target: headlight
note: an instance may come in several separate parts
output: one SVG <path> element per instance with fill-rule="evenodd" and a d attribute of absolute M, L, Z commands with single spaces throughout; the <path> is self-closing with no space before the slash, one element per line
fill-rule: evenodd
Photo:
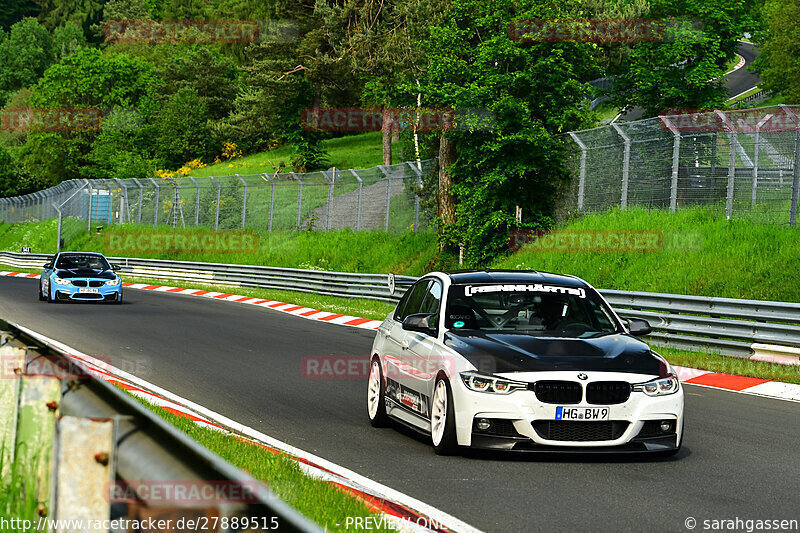
<path fill-rule="evenodd" d="M 67 285 L 71 283 L 68 279 L 64 279 L 57 277 L 53 277 L 52 281 L 56 284 L 63 285 Z"/>
<path fill-rule="evenodd" d="M 121 280 L 119 279 L 121 278 L 117 278 L 115 279 L 109 280 L 105 282 L 105 285 L 110 286 L 114 286 L 119 284 Z"/>
<path fill-rule="evenodd" d="M 479 374 L 475 372 L 462 372 L 460 376 L 465 385 L 471 390 L 479 392 L 485 392 L 501 394 L 508 394 L 514 391 L 527 389 L 528 384 L 523 382 L 517 382 L 497 377 Z"/>
<path fill-rule="evenodd" d="M 638 392 L 643 392 L 649 396 L 658 396 L 674 394 L 679 390 L 679 380 L 674 376 L 669 376 L 665 378 L 661 378 L 641 384 L 637 384 L 633 386 L 633 391 Z"/>

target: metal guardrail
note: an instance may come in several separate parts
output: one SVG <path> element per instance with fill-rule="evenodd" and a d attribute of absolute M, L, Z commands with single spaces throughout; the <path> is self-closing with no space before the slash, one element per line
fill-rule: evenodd
<path fill-rule="evenodd" d="M 656 344 L 691 350 L 703 348 L 734 356 L 750 356 L 753 342 L 800 347 L 800 303 L 794 303 L 610 290 L 600 290 L 622 317 L 647 319 L 654 330 L 650 340 Z M 266 288 L 307 292 L 350 298 L 364 298 L 396 302 L 406 289 L 398 284 L 395 294 L 390 294 L 386 275 L 334 272 L 247 265 L 235 265 L 133 258 L 108 258 L 126 267 L 124 273 L 147 278 L 197 282 L 222 285 Z M 40 268 L 49 255 L 0 252 L 0 263 L 20 268 Z M 398 281 L 414 281 L 415 277 L 397 276 Z"/>
<path fill-rule="evenodd" d="M 50 368 L 73 369 L 82 365 L 60 350 L 20 330 L 15 324 L 0 320 L 0 352 L 6 360 L 14 353 L 20 379 L 4 379 L 2 384 L 8 389 L 15 381 L 22 384 L 16 396 L 23 406 L 26 387 L 42 388 L 42 382 L 52 390 L 52 401 L 45 405 L 42 394 L 27 395 L 41 400 L 34 403 L 44 412 L 54 416 L 38 416 L 38 422 L 59 418 L 59 454 L 48 454 L 51 468 L 39 469 L 40 494 L 46 495 L 40 501 L 39 514 L 55 519 L 109 519 L 108 483 L 112 481 L 127 483 L 161 482 L 224 483 L 249 496 L 240 503 L 230 501 L 204 505 L 201 511 L 221 517 L 244 517 L 260 520 L 277 516 L 279 531 L 318 532 L 322 529 L 291 507 L 254 478 L 228 463 L 144 407 L 131 397 L 107 382 L 91 378 L 89 372 L 47 380 L 40 375 L 28 377 L 26 369 L 44 357 L 50 359 Z M 74 429 L 70 433 L 73 441 L 86 436 L 86 424 L 107 422 L 105 449 L 67 440 L 65 426 L 68 421 Z M 75 468 L 83 460 L 86 464 L 103 463 L 111 469 L 110 481 L 86 487 L 92 480 L 86 469 Z M 19 445 L 24 433 L 20 430 L 16 433 L 17 451 L 32 448 L 31 434 L 36 432 L 29 429 L 27 441 Z M 53 449 L 54 428 L 39 428 L 38 433 L 49 434 L 44 450 Z M 31 407 L 19 410 L 20 422 L 17 427 L 22 428 L 23 415 L 30 418 Z M 134 506 L 148 508 L 148 501 L 141 501 Z M 73 450 L 66 461 L 64 452 L 67 448 Z M 179 517 L 180 509 L 173 508 Z M 94 454 L 99 448 L 103 454 Z"/>

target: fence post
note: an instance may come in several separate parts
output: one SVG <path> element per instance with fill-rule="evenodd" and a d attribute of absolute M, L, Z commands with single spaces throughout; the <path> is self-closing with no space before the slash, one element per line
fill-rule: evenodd
<path fill-rule="evenodd" d="M 715 112 L 720 118 L 728 134 L 729 146 L 728 178 L 726 196 L 726 219 L 730 219 L 733 212 L 735 177 L 736 147 L 738 144 L 736 130 L 728 117 L 721 110 L 715 110 Z"/>
<path fill-rule="evenodd" d="M 113 198 L 112 189 L 108 181 L 104 179 L 103 182 L 107 188 L 108 192 L 108 199 L 107 220 L 107 224 L 110 225 L 112 224 L 112 220 Z"/>
<path fill-rule="evenodd" d="M 274 182 L 266 172 L 263 175 L 265 179 L 269 182 L 271 187 L 270 206 L 269 214 L 268 233 L 269 231 L 271 234 L 273 223 L 274 199 L 275 197 L 275 186 Z"/>
<path fill-rule="evenodd" d="M 160 197 L 160 185 L 152 178 L 148 178 L 153 184 L 156 188 L 156 194 L 154 212 L 154 227 L 156 227 L 158 222 L 158 216 Z"/>
<path fill-rule="evenodd" d="M 672 172 L 670 190 L 670 212 L 676 212 L 677 208 L 677 194 L 679 167 L 680 145 L 681 136 L 678 130 L 666 116 L 659 117 L 673 134 L 674 138 L 673 147 Z"/>
<path fill-rule="evenodd" d="M 243 195 L 242 214 L 241 229 L 245 228 L 246 217 L 247 195 L 247 185 L 245 180 L 238 174 L 236 176 L 241 182 L 243 186 Z"/>
<path fill-rule="evenodd" d="M 87 231 L 91 232 L 92 212 L 93 192 L 91 184 L 87 178 L 86 183 L 88 190 L 88 203 L 87 226 Z"/>
<path fill-rule="evenodd" d="M 753 174 L 752 193 L 751 206 L 754 208 L 757 200 L 758 170 L 759 166 L 760 135 L 760 130 L 765 123 L 771 119 L 772 114 L 768 114 L 758 122 L 756 126 L 754 145 L 754 155 Z"/>
<path fill-rule="evenodd" d="M 389 226 L 390 205 L 391 197 L 391 181 L 388 172 L 383 165 L 378 165 L 379 170 L 382 172 L 387 182 L 386 199 L 385 225 L 385 231 L 388 232 Z"/>
<path fill-rule="evenodd" d="M 137 186 L 139 190 L 139 198 L 137 210 L 137 214 L 136 223 L 141 224 L 142 205 L 143 201 L 143 187 L 137 178 L 132 178 L 134 182 Z"/>
<path fill-rule="evenodd" d="M 329 179 L 327 172 L 329 171 L 321 171 L 322 174 L 329 186 L 326 219 L 326 231 L 330 231 L 331 218 L 331 214 L 333 198 L 333 191 L 335 175 L 335 168 L 333 168 L 331 177 Z"/>
<path fill-rule="evenodd" d="M 58 214 L 57 229 L 57 242 L 56 253 L 60 252 L 61 243 L 62 227 L 62 215 L 61 211 L 57 205 L 53 202 L 53 206 Z"/>
<path fill-rule="evenodd" d="M 625 134 L 618 124 L 612 122 L 612 125 L 619 135 L 623 138 L 624 144 L 624 153 L 623 160 L 622 179 L 621 202 L 621 209 L 625 209 L 627 206 L 629 182 L 629 169 L 630 161 L 631 141 L 630 137 Z"/>
<path fill-rule="evenodd" d="M 418 159 L 415 166 L 411 161 L 407 162 L 408 165 L 412 170 L 415 174 L 417 179 L 417 187 L 415 191 L 414 222 L 413 231 L 416 232 L 418 231 L 419 222 L 420 200 L 419 196 L 419 192 L 422 186 L 422 176 L 421 169 L 417 167 L 422 165 Z"/>
<path fill-rule="evenodd" d="M 188 176 L 195 186 L 196 190 L 195 213 L 195 227 L 199 226 L 199 218 L 200 196 L 200 188 L 197 182 L 194 177 Z"/>
<path fill-rule="evenodd" d="M 215 220 L 214 227 L 214 231 L 218 231 L 219 217 L 220 208 L 221 192 L 221 185 L 213 176 L 209 176 L 213 183 L 217 186 L 216 201 Z"/>
<path fill-rule="evenodd" d="M 792 186 L 790 200 L 790 218 L 789 223 L 796 226 L 798 209 L 798 201 L 800 201 L 800 117 L 786 106 L 782 104 L 781 107 L 786 113 L 791 115 L 795 119 L 796 129 L 794 152 Z"/>
<path fill-rule="evenodd" d="M 119 220 L 121 224 L 122 222 L 123 211 L 127 215 L 125 218 L 129 224 L 130 222 L 129 204 L 128 197 L 127 188 L 119 178 L 113 178 L 118 183 L 121 192 L 120 197 L 120 215 Z"/>
<path fill-rule="evenodd" d="M 356 214 L 356 226 L 355 230 L 356 232 L 360 231 L 361 203 L 362 205 L 362 193 L 363 183 L 360 177 L 354 169 L 350 169 L 350 171 L 358 181 L 357 205 Z"/>
<path fill-rule="evenodd" d="M 298 201 L 296 221 L 296 231 L 299 231 L 301 222 L 302 194 L 303 196 L 303 184 L 301 180 L 297 176 L 295 172 L 290 172 L 290 176 L 298 182 L 299 186 Z"/>
<path fill-rule="evenodd" d="M 581 150 L 578 193 L 577 206 L 578 212 L 583 211 L 585 199 L 585 187 L 586 169 L 587 147 L 574 132 L 569 132 L 569 134 L 573 140 L 577 143 Z"/>

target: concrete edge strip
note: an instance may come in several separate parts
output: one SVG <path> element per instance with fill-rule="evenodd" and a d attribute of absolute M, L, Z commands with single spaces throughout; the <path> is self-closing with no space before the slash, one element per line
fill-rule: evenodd
<path fill-rule="evenodd" d="M 361 318 L 313 309 L 294 304 L 232 294 L 159 285 L 150 285 L 143 283 L 122 283 L 128 288 L 197 296 L 258 306 L 294 315 L 303 318 L 363 329 L 376 330 L 382 321 Z M 687 384 L 696 385 L 790 401 L 800 401 L 800 385 L 681 367 L 676 367 L 681 381 Z M 0 276 L 10 276 L 32 278 L 38 278 L 40 275 L 0 271 Z M 774 359 L 756 356 L 752 360 L 764 360 L 768 362 L 778 362 L 778 358 Z M 753 356 L 757 354 L 756 349 L 773 346 L 755 343 Z"/>
<path fill-rule="evenodd" d="M 170 392 L 109 364 L 23 326 L 18 325 L 19 329 L 64 352 L 85 366 L 94 377 L 111 382 L 153 405 L 172 413 L 193 420 L 196 424 L 237 436 L 255 443 L 274 453 L 282 454 L 295 461 L 306 474 L 327 482 L 362 501 L 370 508 L 381 515 L 374 527 L 381 526 L 412 533 L 445 533 L 450 532 L 481 533 L 478 529 L 432 506 L 320 457 L 278 440 Z"/>

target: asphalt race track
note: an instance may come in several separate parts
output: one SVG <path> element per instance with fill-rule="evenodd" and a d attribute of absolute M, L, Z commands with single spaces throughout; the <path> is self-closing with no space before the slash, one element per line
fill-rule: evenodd
<path fill-rule="evenodd" d="M 395 429 L 372 429 L 366 417 L 366 380 L 310 380 L 301 376 L 301 357 L 331 355 L 368 355 L 373 336 L 371 332 L 312 321 L 256 307 L 187 296 L 129 290 L 122 306 L 90 304 L 49 304 L 36 300 L 36 280 L 0 277 L 0 317 L 17 322 L 94 356 L 110 357 L 111 363 L 125 370 L 139 368 L 140 377 L 260 431 L 321 456 L 424 501 L 483 530 L 492 532 L 567 531 L 687 531 L 684 523 L 688 516 L 699 521 L 717 519 L 800 519 L 800 462 L 797 451 L 800 440 L 800 404 L 688 386 L 684 450 L 673 460 L 657 460 L 601 457 L 477 455 L 466 457 L 437 457 L 427 443 Z"/>

